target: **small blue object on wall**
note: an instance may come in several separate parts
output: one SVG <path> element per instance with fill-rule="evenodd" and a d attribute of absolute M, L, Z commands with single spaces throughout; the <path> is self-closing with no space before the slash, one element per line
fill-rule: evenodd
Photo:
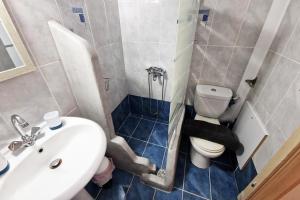
<path fill-rule="evenodd" d="M 72 12 L 75 13 L 83 13 L 83 9 L 79 7 L 72 7 Z"/>
<path fill-rule="evenodd" d="M 203 22 L 207 22 L 208 20 L 208 15 L 203 15 L 202 20 Z"/>
<path fill-rule="evenodd" d="M 78 14 L 79 16 L 80 22 L 85 23 L 85 17 L 83 13 L 83 8 L 79 7 L 72 7 L 72 11 L 74 14 Z"/>
<path fill-rule="evenodd" d="M 202 9 L 204 10 L 199 10 L 199 15 L 202 15 L 202 20 L 203 22 L 207 22 L 208 20 L 210 10 L 208 9 Z"/>
<path fill-rule="evenodd" d="M 79 14 L 80 22 L 84 23 L 85 21 L 85 17 L 83 13 L 81 13 Z"/>

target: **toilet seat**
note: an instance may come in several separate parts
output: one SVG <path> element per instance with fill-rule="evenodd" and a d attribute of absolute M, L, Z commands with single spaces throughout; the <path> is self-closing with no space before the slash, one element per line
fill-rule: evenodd
<path fill-rule="evenodd" d="M 219 153 L 224 151 L 225 149 L 224 145 L 219 144 L 217 143 L 202 139 L 193 137 L 190 137 L 191 144 L 193 145 L 196 150 L 200 152 L 201 150 L 210 153 Z"/>
<path fill-rule="evenodd" d="M 225 147 L 224 145 L 213 142 L 203 139 L 195 137 L 190 137 L 190 140 L 192 145 L 195 149 L 196 151 L 201 152 L 206 151 L 204 152 L 215 154 L 213 153 L 220 154 L 218 153 L 223 153 L 225 149 Z M 217 119 L 209 118 L 198 115 L 196 115 L 195 120 L 199 120 L 204 121 L 215 124 L 220 124 L 218 120 Z"/>

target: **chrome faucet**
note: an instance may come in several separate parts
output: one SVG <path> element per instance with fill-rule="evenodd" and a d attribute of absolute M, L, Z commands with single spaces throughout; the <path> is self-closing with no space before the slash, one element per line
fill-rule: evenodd
<path fill-rule="evenodd" d="M 8 147 L 11 151 L 15 151 L 23 147 L 33 146 L 34 145 L 36 140 L 41 136 L 42 136 L 40 127 L 33 127 L 32 126 L 30 135 L 26 134 L 25 130 L 24 129 L 29 126 L 29 123 L 24 120 L 23 118 L 18 115 L 15 114 L 11 116 L 11 121 L 13 126 L 16 130 L 19 135 L 20 135 L 22 140 L 20 141 L 14 141 L 10 143 Z"/>
<path fill-rule="evenodd" d="M 26 135 L 24 131 L 22 130 L 30 125 L 29 124 L 29 123 L 24 120 L 23 118 L 18 115 L 15 114 L 11 116 L 11 122 L 13 126 L 17 132 L 21 137 L 24 137 Z"/>

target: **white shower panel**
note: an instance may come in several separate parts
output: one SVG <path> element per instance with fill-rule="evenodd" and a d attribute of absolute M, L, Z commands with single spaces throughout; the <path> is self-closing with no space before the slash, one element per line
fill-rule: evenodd
<path fill-rule="evenodd" d="M 258 148 L 260 145 L 268 135 L 267 131 L 265 127 L 260 119 L 249 102 L 247 100 L 243 107 L 233 129 L 234 132 L 238 137 L 240 141 L 244 146 L 244 151 L 242 155 L 237 155 L 238 165 L 239 163 L 239 168 L 242 169 Z"/>
<path fill-rule="evenodd" d="M 83 116 L 84 117 L 99 123 L 104 130 L 108 139 L 110 138 L 108 125 L 105 114 L 105 107 L 107 108 L 102 100 L 101 93 L 104 94 L 103 87 L 100 87 L 99 83 L 96 77 L 97 74 L 100 74 L 99 67 L 95 67 L 100 63 L 98 63 L 97 56 L 95 52 L 86 40 L 75 34 L 60 24 L 55 21 L 49 21 L 48 23 L 59 54 L 73 93 L 80 111 Z"/>

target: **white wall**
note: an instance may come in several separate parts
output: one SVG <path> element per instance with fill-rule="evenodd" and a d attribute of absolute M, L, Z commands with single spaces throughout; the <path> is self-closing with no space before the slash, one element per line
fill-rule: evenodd
<path fill-rule="evenodd" d="M 179 1 L 177 0 L 119 0 L 119 4 L 121 28 L 127 82 L 128 81 L 129 94 L 146 97 L 148 97 L 148 76 L 145 69 L 151 66 L 157 66 L 165 68 L 168 74 L 171 73 L 173 62 L 175 55 L 176 44 L 177 26 L 176 20 L 177 20 Z M 156 82 L 153 88 L 154 98 L 161 99 L 161 86 Z M 170 101 L 170 92 L 171 84 L 168 80 L 166 92 L 166 100 Z"/>
<path fill-rule="evenodd" d="M 258 76 L 258 80 L 255 88 L 251 91 L 249 99 L 251 103 L 267 128 L 269 136 L 253 157 L 254 163 L 259 172 L 266 165 L 269 160 L 279 149 L 296 128 L 300 127 L 300 58 L 299 54 L 300 48 L 300 39 L 299 35 L 300 31 L 300 15 L 299 11 L 300 7 L 300 2 L 296 0 L 292 0 L 279 29 L 276 37 L 270 49 Z"/>

